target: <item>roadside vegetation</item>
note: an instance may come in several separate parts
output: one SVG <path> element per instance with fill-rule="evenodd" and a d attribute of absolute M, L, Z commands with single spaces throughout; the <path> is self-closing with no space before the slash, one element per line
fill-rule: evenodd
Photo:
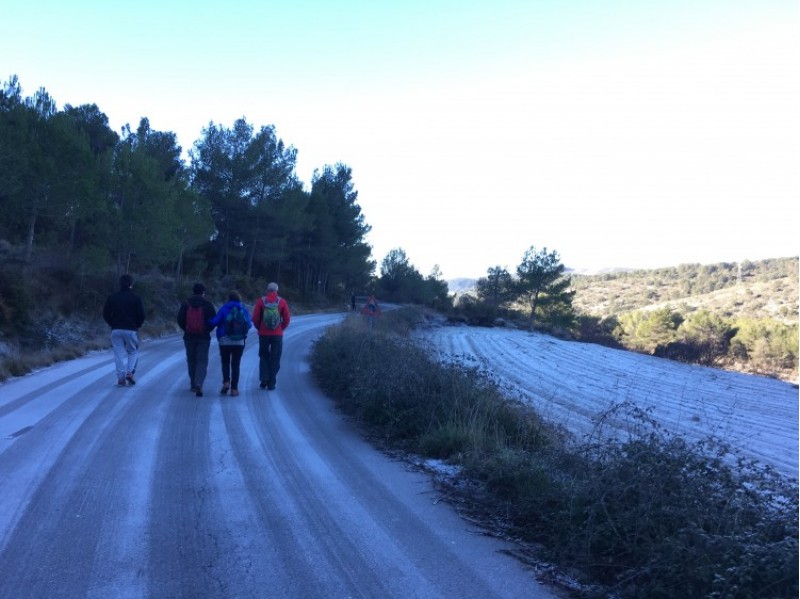
<path fill-rule="evenodd" d="M 530 408 L 504 396 L 482 373 L 458 365 L 438 363 L 410 339 L 408 331 L 419 324 L 419 310 L 388 311 L 375 323 L 356 316 L 331 329 L 314 344 L 311 370 L 320 385 L 383 449 L 399 453 L 418 463 L 430 459 L 448 467 L 436 478 L 443 493 L 469 518 L 483 523 L 488 533 L 516 540 L 521 548 L 517 555 L 543 571 L 552 563 L 551 574 L 579 597 L 796 597 L 798 593 L 798 493 L 796 481 L 786 481 L 772 470 L 736 456 L 731 449 L 714 440 L 691 443 L 662 429 L 646 414 L 629 405 L 619 405 L 608 418 L 629 418 L 632 432 L 626 441 L 609 441 L 602 433 L 602 423 L 593 439 L 583 443 L 543 421 Z"/>

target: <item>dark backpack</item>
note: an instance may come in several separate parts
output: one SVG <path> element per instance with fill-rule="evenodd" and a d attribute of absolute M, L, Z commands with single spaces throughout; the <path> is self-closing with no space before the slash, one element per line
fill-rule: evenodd
<path fill-rule="evenodd" d="M 262 300 L 264 308 L 262 314 L 262 325 L 268 330 L 276 330 L 280 327 L 281 321 L 281 317 L 278 308 L 281 297 L 277 297 L 274 303 L 267 301 L 266 296 Z"/>
<path fill-rule="evenodd" d="M 194 335 L 203 334 L 207 332 L 205 320 L 204 310 L 202 305 L 196 306 L 189 304 L 186 311 L 186 333 Z"/>
<path fill-rule="evenodd" d="M 247 320 L 245 310 L 239 306 L 232 306 L 226 317 L 225 336 L 232 340 L 239 341 L 245 339 L 250 326 Z"/>

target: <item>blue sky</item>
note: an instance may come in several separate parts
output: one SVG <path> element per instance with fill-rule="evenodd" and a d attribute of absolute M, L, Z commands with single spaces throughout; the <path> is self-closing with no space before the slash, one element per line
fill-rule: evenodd
<path fill-rule="evenodd" d="M 495 1 L 313 2 L 227 1 L 56 2 L 49 0 L 4 6 L 0 54 L 0 79 L 18 74 L 26 96 L 44 86 L 59 104 L 97 103 L 115 130 L 146 115 L 156 130 L 174 131 L 184 149 L 190 148 L 210 121 L 228 126 L 242 116 L 256 126 L 273 124 L 279 137 L 298 150 L 297 175 L 308 184 L 314 169 L 341 161 L 351 167 L 376 261 L 398 246 L 424 275 L 437 264 L 445 278 L 483 276 L 492 265 L 514 269 L 529 246 L 556 250 L 571 268 L 652 267 L 797 255 L 800 188 L 800 20 L 795 0 L 609 1 Z"/>

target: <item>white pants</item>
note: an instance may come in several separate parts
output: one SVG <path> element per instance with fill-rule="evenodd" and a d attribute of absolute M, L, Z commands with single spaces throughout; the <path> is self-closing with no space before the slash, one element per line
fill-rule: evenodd
<path fill-rule="evenodd" d="M 116 373 L 118 380 L 124 379 L 126 374 L 135 372 L 138 360 L 138 352 L 139 340 L 137 332 L 133 330 L 119 329 L 114 329 L 111 333 L 111 339 L 115 362 Z"/>

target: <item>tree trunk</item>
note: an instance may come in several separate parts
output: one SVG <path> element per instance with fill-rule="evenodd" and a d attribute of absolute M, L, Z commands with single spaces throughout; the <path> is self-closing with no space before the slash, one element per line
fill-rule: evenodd
<path fill-rule="evenodd" d="M 530 311 L 529 324 L 529 328 L 533 331 L 533 326 L 535 319 L 535 312 L 538 305 L 538 301 L 539 291 L 535 291 L 529 298 Z"/>
<path fill-rule="evenodd" d="M 175 274 L 177 280 L 180 281 L 182 272 L 184 253 L 182 248 L 183 244 L 181 244 L 181 248 L 176 265 Z"/>
<path fill-rule="evenodd" d="M 38 212 L 34 207 L 29 223 L 28 232 L 26 240 L 24 258 L 26 262 L 30 262 L 32 255 L 32 251 L 35 234 L 35 228 L 38 216 Z"/>
<path fill-rule="evenodd" d="M 246 269 L 247 277 L 250 278 L 252 277 L 252 271 L 255 253 L 256 253 L 257 241 L 258 237 L 257 235 L 253 238 L 251 250 L 248 253 L 248 259 Z"/>

